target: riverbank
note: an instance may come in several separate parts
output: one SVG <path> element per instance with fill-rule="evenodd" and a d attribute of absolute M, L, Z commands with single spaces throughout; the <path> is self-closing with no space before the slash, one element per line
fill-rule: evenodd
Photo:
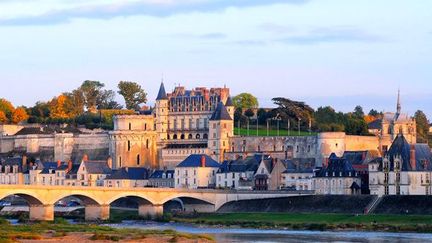
<path fill-rule="evenodd" d="M 199 214 L 192 216 L 177 216 L 170 219 L 175 222 L 205 225 L 216 227 L 237 227 L 261 229 L 307 230 L 330 231 L 371 231 L 394 232 L 432 233 L 432 215 L 364 215 L 342 214 L 303 214 L 281 213 L 226 213 L 222 214 Z"/>
<path fill-rule="evenodd" d="M 119 229 L 106 226 L 101 226 L 94 224 L 69 224 L 65 219 L 57 219 L 52 223 L 47 222 L 31 223 L 12 225 L 5 219 L 0 219 L 0 242 L 26 242 L 30 241 L 51 242 L 89 242 L 96 241 L 111 242 L 115 241 L 130 242 L 142 241 L 151 242 L 213 242 L 214 240 L 211 236 L 199 234 L 180 233 L 173 230 L 152 230 L 130 229 Z"/>

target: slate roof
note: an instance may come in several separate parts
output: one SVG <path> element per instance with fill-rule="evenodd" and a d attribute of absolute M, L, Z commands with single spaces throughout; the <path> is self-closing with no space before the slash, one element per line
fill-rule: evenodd
<path fill-rule="evenodd" d="M 369 123 L 368 124 L 368 129 L 371 130 L 378 130 L 382 129 L 382 119 L 377 119 Z"/>
<path fill-rule="evenodd" d="M 71 133 L 78 134 L 82 132 L 78 129 L 72 126 L 61 127 L 55 126 L 45 126 L 41 127 L 24 127 L 14 135 L 24 135 L 41 134 L 45 134 L 64 133 Z"/>
<path fill-rule="evenodd" d="M 344 158 L 340 158 L 338 157 L 333 153 L 330 157 L 328 162 L 328 166 L 324 168 L 323 168 L 316 173 L 316 177 L 357 177 L 356 172 L 352 165 L 349 161 Z"/>
<path fill-rule="evenodd" d="M 226 108 L 228 106 L 234 106 L 233 102 L 231 98 L 231 96 L 228 96 L 227 100 L 225 104 Z"/>
<path fill-rule="evenodd" d="M 184 160 L 179 164 L 175 167 L 201 167 L 201 159 L 203 155 L 205 158 L 205 167 L 220 167 L 220 164 L 209 156 L 208 155 L 200 154 L 191 154 Z"/>
<path fill-rule="evenodd" d="M 86 167 L 86 171 L 90 174 L 111 174 L 112 171 L 108 166 L 106 162 L 107 161 L 85 161 L 87 162 L 83 162 L 85 167 Z"/>
<path fill-rule="evenodd" d="M 401 171 L 428 171 L 432 170 L 432 164 L 431 166 L 432 159 L 432 155 L 431 150 L 427 144 L 417 144 L 413 145 L 415 150 L 416 164 L 416 168 L 411 168 L 410 159 L 411 153 L 410 155 L 411 146 L 402 134 L 398 134 L 396 138 L 393 142 L 391 146 L 386 155 L 390 161 L 390 169 L 393 170 L 394 164 L 394 158 L 401 155 L 402 161 Z"/>
<path fill-rule="evenodd" d="M 225 106 L 222 102 L 219 102 L 217 106 L 215 111 L 213 113 L 210 119 L 211 120 L 232 120 L 232 119 L 227 110 Z"/>
<path fill-rule="evenodd" d="M 231 172 L 237 173 L 241 173 L 249 171 L 251 171 L 254 173 L 256 172 L 259 166 L 259 162 L 257 160 L 253 159 L 246 160 L 240 159 L 236 160 L 230 161 L 224 161 L 220 167 L 217 173 L 233 173 Z"/>
<path fill-rule="evenodd" d="M 145 168 L 139 167 L 129 167 L 127 168 L 121 168 L 117 170 L 114 170 L 111 174 L 106 177 L 106 179 L 110 180 L 147 180 L 149 177 L 149 170 Z"/>
<path fill-rule="evenodd" d="M 163 81 L 160 86 L 156 100 L 166 100 L 168 99 L 165 89 Z"/>
<path fill-rule="evenodd" d="M 152 179 L 173 179 L 174 177 L 174 170 L 155 170 L 150 176 L 149 178 Z M 168 178 L 167 174 L 171 174 L 171 176 L 172 177 Z M 165 173 L 165 178 L 163 178 L 163 174 Z"/>
<path fill-rule="evenodd" d="M 0 173 L 4 173 L 5 167 L 6 166 L 18 166 L 18 172 L 25 172 L 29 169 L 25 168 L 23 168 L 22 163 L 22 158 L 20 157 L 14 157 L 12 158 L 7 158 L 3 161 L 1 162 L 2 168 L 0 172 Z"/>
<path fill-rule="evenodd" d="M 315 159 L 313 158 L 296 158 L 294 159 L 282 161 L 285 163 L 286 169 L 283 173 L 313 173 L 313 172 L 315 165 Z"/>

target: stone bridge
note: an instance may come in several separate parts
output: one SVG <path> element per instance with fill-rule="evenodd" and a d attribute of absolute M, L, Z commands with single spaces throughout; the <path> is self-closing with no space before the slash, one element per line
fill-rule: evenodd
<path fill-rule="evenodd" d="M 105 220 L 109 218 L 110 204 L 119 199 L 124 198 L 133 198 L 138 204 L 138 213 L 142 216 L 154 216 L 163 213 L 163 205 L 168 202 L 174 200 L 181 200 L 184 211 L 210 212 L 215 212 L 224 204 L 232 201 L 273 198 L 309 195 L 313 193 L 309 191 L 298 192 L 276 191 L 246 191 L 198 189 L 199 190 L 193 190 L 166 188 L 121 188 L 99 187 L 44 186 L 20 185 L 0 185 L 0 200 L 8 196 L 15 195 L 25 199 L 29 206 L 30 220 L 54 220 L 54 204 L 60 200 L 70 196 L 76 197 L 81 200 L 85 209 L 85 220 Z M 183 202 L 192 202 L 191 204 Z"/>

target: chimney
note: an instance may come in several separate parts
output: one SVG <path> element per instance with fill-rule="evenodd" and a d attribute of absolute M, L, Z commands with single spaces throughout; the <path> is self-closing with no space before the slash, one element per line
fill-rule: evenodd
<path fill-rule="evenodd" d="M 57 163 L 57 168 L 61 166 L 61 160 L 58 160 Z"/>
<path fill-rule="evenodd" d="M 110 155 L 107 159 L 107 165 L 111 170 L 112 168 L 112 158 Z"/>
<path fill-rule="evenodd" d="M 22 157 L 22 165 L 23 171 L 27 166 L 27 157 L 28 156 L 24 155 Z"/>
<path fill-rule="evenodd" d="M 416 146 L 412 145 L 410 147 L 410 163 L 412 170 L 416 170 L 416 154 L 415 147 Z"/>
<path fill-rule="evenodd" d="M 206 167 L 206 159 L 204 155 L 202 155 L 201 158 L 201 167 Z"/>
<path fill-rule="evenodd" d="M 69 160 L 68 163 L 68 172 L 72 170 L 72 160 Z"/>
<path fill-rule="evenodd" d="M 83 162 L 87 162 L 88 160 L 88 155 L 86 154 L 84 154 L 82 160 Z"/>

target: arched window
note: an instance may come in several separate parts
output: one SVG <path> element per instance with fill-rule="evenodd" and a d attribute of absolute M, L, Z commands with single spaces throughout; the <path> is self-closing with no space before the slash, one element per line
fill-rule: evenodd
<path fill-rule="evenodd" d="M 147 130 L 147 124 L 145 122 L 144 126 L 144 130 Z"/>
<path fill-rule="evenodd" d="M 140 156 L 138 153 L 136 160 L 137 165 L 140 165 Z"/>
<path fill-rule="evenodd" d="M 180 139 L 185 139 L 185 135 L 183 134 L 181 134 Z"/>
<path fill-rule="evenodd" d="M 128 151 L 132 150 L 131 149 L 131 143 L 129 139 L 127 143 L 128 143 L 127 147 L 128 145 Z"/>
<path fill-rule="evenodd" d="M 170 135 L 168 133 L 167 138 L 169 141 L 170 139 Z"/>
<path fill-rule="evenodd" d="M 129 130 L 131 130 L 131 123 L 129 123 Z"/>
<path fill-rule="evenodd" d="M 208 139 L 208 134 L 206 132 L 203 136 L 203 139 Z"/>
<path fill-rule="evenodd" d="M 177 134 L 174 134 L 173 137 L 173 139 L 176 139 L 174 140 L 178 139 L 177 136 Z"/>
<path fill-rule="evenodd" d="M 146 149 L 150 148 L 149 147 L 149 141 L 150 140 L 146 139 Z"/>
<path fill-rule="evenodd" d="M 196 134 L 196 139 L 200 139 L 200 134 Z"/>
<path fill-rule="evenodd" d="M 192 139 L 193 138 L 192 134 L 189 134 L 188 137 L 188 139 Z"/>

